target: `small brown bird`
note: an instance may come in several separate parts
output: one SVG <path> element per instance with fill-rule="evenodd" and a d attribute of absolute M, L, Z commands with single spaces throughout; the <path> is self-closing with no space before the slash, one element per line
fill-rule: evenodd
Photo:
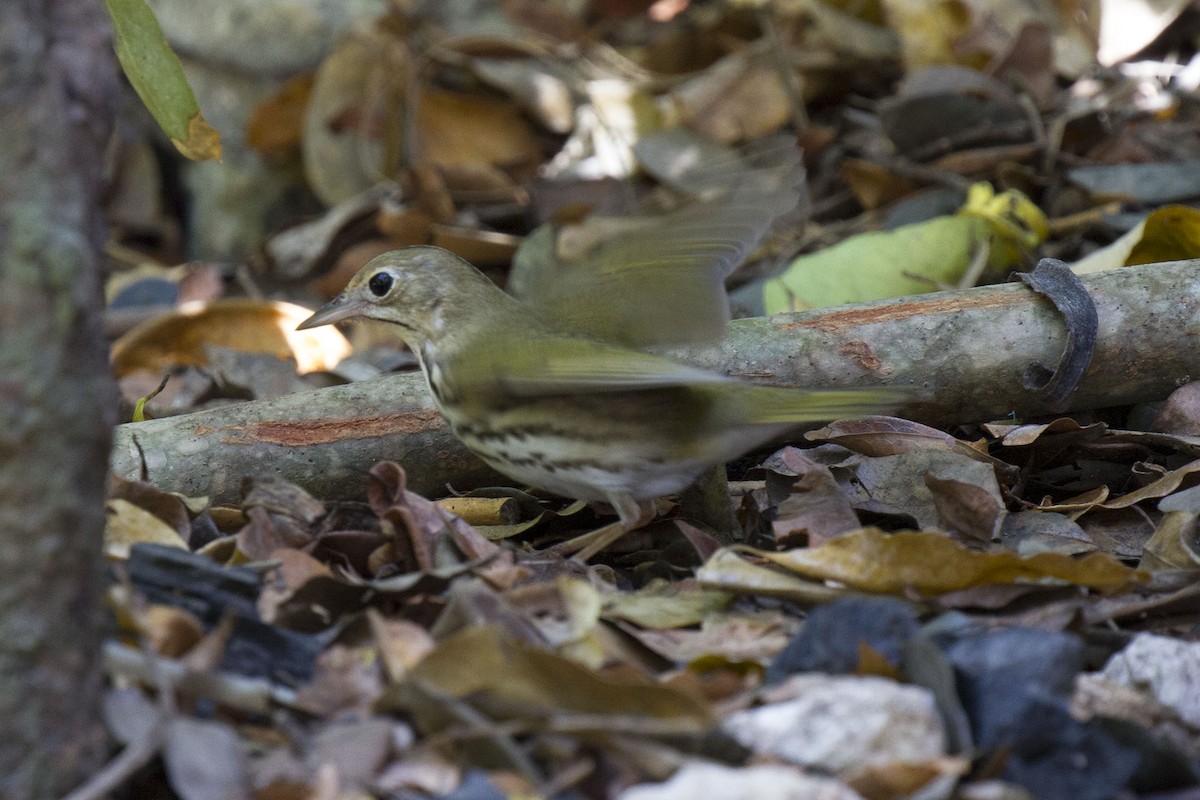
<path fill-rule="evenodd" d="M 339 295 L 298 326 L 308 328 L 363 317 L 388 323 L 417 356 L 436 405 L 463 444 L 498 471 L 514 479 L 567 497 L 611 503 L 621 520 L 615 533 L 590 542 L 587 549 L 592 554 L 638 523 L 640 502 L 681 491 L 707 467 L 739 456 L 798 424 L 874 412 L 895 405 L 904 394 L 890 389 L 812 391 L 754 385 L 625 346 L 565 331 L 498 287 L 466 261 L 438 247 L 417 246 L 385 253 L 368 262 Z"/>

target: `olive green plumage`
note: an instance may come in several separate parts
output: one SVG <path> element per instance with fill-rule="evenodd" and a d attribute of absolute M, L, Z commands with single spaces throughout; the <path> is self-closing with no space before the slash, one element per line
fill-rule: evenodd
<path fill-rule="evenodd" d="M 466 261 L 435 247 L 411 247 L 376 256 L 350 281 L 345 290 L 300 326 L 309 327 L 362 317 L 389 324 L 418 357 L 435 402 L 457 436 L 495 469 L 520 481 L 572 498 L 609 501 L 629 526 L 637 516 L 636 502 L 674 493 L 686 487 L 705 467 L 737 457 L 797 424 L 873 412 L 895 404 L 898 394 L 891 390 L 808 391 L 748 384 L 657 355 L 560 331 L 537 312 L 498 288 Z"/>

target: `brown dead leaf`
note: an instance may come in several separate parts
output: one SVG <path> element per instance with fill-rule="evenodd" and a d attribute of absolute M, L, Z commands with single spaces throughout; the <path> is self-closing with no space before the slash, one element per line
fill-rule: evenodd
<path fill-rule="evenodd" d="M 1126 265 L 1136 265 L 1189 259 L 1200 256 L 1200 210 L 1180 205 L 1170 205 L 1157 209 L 1146 218 L 1142 236 L 1126 259 Z"/>
<path fill-rule="evenodd" d="M 732 144 L 765 136 L 778 130 L 790 120 L 792 112 L 790 100 L 777 70 L 755 63 L 742 53 L 733 53 L 682 84 L 660 101 L 678 121 L 720 143 Z"/>
<path fill-rule="evenodd" d="M 326 716 L 347 712 L 366 714 L 371 711 L 383 688 L 383 682 L 377 653 L 372 649 L 347 647 L 343 645 L 333 645 L 317 657 L 315 679 L 299 689 L 296 698 L 296 707 L 311 713 Z"/>
<path fill-rule="evenodd" d="M 602 615 L 605 619 L 628 621 L 642 628 L 664 629 L 685 627 L 700 624 L 711 615 L 724 610 L 734 598 L 728 593 L 703 590 L 661 580 L 656 580 L 636 591 L 617 591 L 606 594 L 603 599 Z"/>
<path fill-rule="evenodd" d="M 1038 505 L 1039 511 L 1069 514 L 1074 519 L 1078 519 L 1083 513 L 1103 504 L 1107 500 L 1109 493 L 1108 486 L 1100 486 L 1093 489 L 1057 502 L 1050 502 L 1048 498 Z"/>
<path fill-rule="evenodd" d="M 110 499 L 119 498 L 130 502 L 151 513 L 175 529 L 181 539 L 187 540 L 191 530 L 189 505 L 198 514 L 207 506 L 207 498 L 192 498 L 186 501 L 181 496 L 163 491 L 149 483 L 127 480 L 115 474 L 110 474 L 109 479 L 108 495 Z"/>
<path fill-rule="evenodd" d="M 838 169 L 840 175 L 850 187 L 860 205 L 867 210 L 873 210 L 899 199 L 913 192 L 916 188 L 910 181 L 892 172 L 885 166 L 863 159 L 847 158 L 840 163 Z"/>
<path fill-rule="evenodd" d="M 1152 423 L 1151 430 L 1158 432 L 1189 436 L 1200 435 L 1200 381 L 1192 381 L 1180 387 L 1170 394 Z"/>
<path fill-rule="evenodd" d="M 730 613 L 711 616 L 699 630 L 681 629 L 642 629 L 629 625 L 621 625 L 621 629 L 653 651 L 675 663 L 686 664 L 718 657 L 728 664 L 754 664 L 764 667 L 787 645 L 790 633 L 781 615 L 766 613 L 758 614 Z"/>
<path fill-rule="evenodd" d="M 266 622 L 270 623 L 275 621 L 277 609 L 299 589 L 315 577 L 333 578 L 332 572 L 326 565 L 300 550 L 289 547 L 282 547 L 269 552 L 267 558 L 278 563 L 279 567 L 264 575 L 263 586 L 257 602 L 260 617 Z"/>
<path fill-rule="evenodd" d="M 306 178 L 316 194 L 326 205 L 335 206 L 372 187 L 397 169 L 395 151 L 390 154 L 386 142 L 401 135 L 405 78 L 410 68 L 407 48 L 398 40 L 378 32 L 360 32 L 346 37 L 338 43 L 319 66 L 305 114 L 302 153 Z"/>
<path fill-rule="evenodd" d="M 969 541 L 988 543 L 999 536 L 1000 527 L 1007 513 L 995 482 L 989 484 L 926 473 L 925 484 L 930 491 L 937 514 L 939 527 L 943 530 L 950 531 Z"/>
<path fill-rule="evenodd" d="M 266 559 L 278 549 L 302 547 L 308 543 L 311 537 L 309 533 L 280 515 L 272 515 L 260 507 L 252 507 L 247 510 L 248 523 L 237 535 L 238 550 L 250 560 L 254 561 Z"/>
<path fill-rule="evenodd" d="M 508 234 L 490 231 L 483 231 L 468 226 L 435 224 L 430 226 L 430 244 L 446 249 L 481 267 L 506 265 L 510 263 L 521 242 L 521 238 Z"/>
<path fill-rule="evenodd" d="M 443 640 L 462 631 L 476 627 L 489 626 L 500 628 L 509 636 L 534 644 L 541 644 L 541 635 L 526 614 L 509 603 L 505 595 L 481 580 L 461 580 L 451 583 L 444 597 L 445 608 L 430 631 L 436 640 Z"/>
<path fill-rule="evenodd" d="M 797 473 L 797 478 L 788 497 L 779 504 L 772 528 L 777 545 L 781 547 L 793 547 L 805 544 L 816 545 L 843 533 L 858 529 L 861 525 L 848 497 L 829 469 L 806 458 L 801 451 L 789 448 L 786 456 L 788 466 Z"/>
<path fill-rule="evenodd" d="M 617 726 L 626 731 L 701 733 L 713 725 L 712 711 L 701 699 L 643 678 L 608 676 L 550 652 L 512 640 L 497 628 L 486 626 L 466 630 L 445 641 L 411 671 L 406 683 L 422 684 L 455 698 L 470 699 L 495 719 L 551 720 L 558 715 L 582 715 L 593 720 L 596 731 L 611 731 Z M 440 729 L 429 707 L 413 708 L 422 728 Z M 392 701 L 400 697 L 391 693 Z"/>
<path fill-rule="evenodd" d="M 1077 555 L 1096 550 L 1097 546 L 1084 532 L 1079 525 L 1067 516 L 1056 512 L 1027 510 L 1008 514 L 1004 519 L 1000 533 L 1000 541 L 1008 549 L 1022 556 L 1043 552 L 1058 552 L 1067 555 Z"/>
<path fill-rule="evenodd" d="M 1196 484 L 1200 471 L 1200 459 L 1173 470 L 1169 471 L 1161 477 L 1140 488 L 1102 504 L 1104 508 L 1115 509 L 1126 508 L 1146 500 L 1162 498 L 1182 488 Z"/>
<path fill-rule="evenodd" d="M 848 778 L 847 783 L 867 800 L 899 800 L 913 796 L 920 796 L 927 792 L 931 794 L 941 794 L 937 787 L 950 786 L 971 770 L 971 764 L 968 758 L 946 756 L 918 762 L 908 762 L 894 761 L 870 764 Z"/>
<path fill-rule="evenodd" d="M 847 591 L 811 581 L 794 574 L 758 563 L 754 563 L 730 549 L 722 549 L 709 558 L 696 572 L 697 581 L 705 588 L 745 594 L 784 598 L 797 602 L 810 603 L 828 602 L 844 595 Z"/>
<path fill-rule="evenodd" d="M 1028 122 L 1016 94 L 1003 82 L 974 69 L 945 64 L 925 67 L 906 75 L 897 93 L 879 103 L 879 115 L 884 131 L 901 153 L 912 155 L 943 155 L 952 142 L 955 149 L 1009 144 L 1013 137 L 1000 135 L 1002 131 L 1024 130 Z"/>
<path fill-rule="evenodd" d="M 804 434 L 807 441 L 834 443 L 867 456 L 885 456 L 911 452 L 921 449 L 939 449 L 948 450 L 995 467 L 998 478 L 1016 474 L 1013 465 L 991 456 L 983 449 L 929 426 L 901 418 L 877 415 L 838 421 Z"/>
<path fill-rule="evenodd" d="M 984 522 L 981 518 L 971 522 L 969 507 L 983 508 L 985 501 L 978 499 L 981 494 L 991 494 L 995 504 L 991 513 L 998 515 L 1003 511 L 995 470 L 991 465 L 966 455 L 959 449 L 949 451 L 933 448 L 861 460 L 855 472 L 855 502 L 876 510 L 906 516 L 922 529 L 935 529 L 943 517 L 951 517 L 951 521 L 975 528 Z M 961 484 L 972 484 L 975 498 L 968 500 L 961 497 L 955 500 L 937 478 Z M 940 505 L 932 490 L 938 486 L 941 493 Z M 936 479 L 930 484 L 930 475 Z"/>
<path fill-rule="evenodd" d="M 280 359 L 269 353 L 246 352 L 206 343 L 203 347 L 207 365 L 203 371 L 210 375 L 217 390 L 222 397 L 256 400 L 271 399 L 307 389 L 311 386 L 299 377 L 293 361 Z"/>
<path fill-rule="evenodd" d="M 1088 538 L 1099 549 L 1121 559 L 1136 559 L 1141 557 L 1145 544 L 1152 535 L 1155 528 L 1154 517 L 1148 516 L 1143 509 L 1136 507 L 1109 509 L 1101 506 L 1091 510 L 1078 521 Z"/>
<path fill-rule="evenodd" d="M 275 516 L 288 518 L 304 526 L 310 526 L 326 514 L 326 505 L 299 486 L 278 476 L 263 476 L 244 482 L 242 506 L 243 510 L 259 507 Z"/>
<path fill-rule="evenodd" d="M 514 104 L 498 98 L 427 88 L 421 92 L 417 113 L 417 125 L 420 138 L 419 145 L 427 159 L 437 164 L 450 166 L 477 163 L 499 166 L 507 166 L 539 160 L 540 153 L 531 127 Z"/>
<path fill-rule="evenodd" d="M 759 557 L 814 580 L 833 580 L 867 591 L 896 594 L 912 591 L 924 595 L 933 595 L 988 584 L 1060 582 L 1094 589 L 1104 593 L 1120 591 L 1147 579 L 1147 574 L 1130 569 L 1106 554 L 1095 553 L 1076 559 L 1055 553 L 1043 553 L 1024 558 L 1006 550 L 987 552 L 972 551 L 942 534 L 917 532 L 885 533 L 877 529 L 866 528 L 832 540 L 818 548 L 793 550 L 778 553 L 758 552 Z"/>
<path fill-rule="evenodd" d="M 247 144 L 273 163 L 298 159 L 304 130 L 304 117 L 315 79 L 312 72 L 291 78 L 279 90 L 276 94 L 260 102 L 252 111 L 246 124 Z"/>
<path fill-rule="evenodd" d="M 180 608 L 156 604 L 149 607 L 144 614 L 139 614 L 138 627 L 144 636 L 149 647 L 157 654 L 172 658 L 182 657 L 204 637 L 204 627 L 195 616 Z"/>
<path fill-rule="evenodd" d="M 371 632 L 389 681 L 395 683 L 401 681 L 409 671 L 436 647 L 436 642 L 424 627 L 402 619 L 389 619 L 375 609 L 369 608 L 366 613 Z"/>
<path fill-rule="evenodd" d="M 530 201 L 527 191 L 507 173 L 492 164 L 480 161 L 473 161 L 459 164 L 447 164 L 438 166 L 444 185 L 455 203 L 464 203 L 473 205 L 499 203 L 511 203 L 526 206 Z"/>
<path fill-rule="evenodd" d="M 888 678 L 899 682 L 902 678 L 902 670 L 884 654 L 870 645 L 866 640 L 860 640 L 857 645 L 858 656 L 854 671 L 854 675 L 871 675 Z"/>
<path fill-rule="evenodd" d="M 596 589 L 587 582 L 578 578 L 559 575 L 552 580 L 526 582 L 505 592 L 505 598 L 512 608 L 520 612 L 538 632 L 540 640 L 556 649 L 585 640 L 594 632 L 599 621 L 601 599 Z"/>
<path fill-rule="evenodd" d="M 441 565 L 438 557 L 445 558 L 448 554 L 437 545 L 444 535 L 452 539 L 465 559 L 476 560 L 495 558 L 497 562 L 511 560 L 511 552 L 504 551 L 466 523 L 428 500 L 406 489 L 404 469 L 394 462 L 383 462 L 371 468 L 368 500 L 372 509 L 384 525 L 385 532 L 394 537 L 407 571 L 416 570 L 430 571 Z"/>
<path fill-rule="evenodd" d="M 1140 567 L 1150 571 L 1173 570 L 1200 570 L 1200 545 L 1197 541 L 1197 514 L 1184 511 L 1169 511 L 1163 517 L 1153 535 L 1144 547 Z"/>

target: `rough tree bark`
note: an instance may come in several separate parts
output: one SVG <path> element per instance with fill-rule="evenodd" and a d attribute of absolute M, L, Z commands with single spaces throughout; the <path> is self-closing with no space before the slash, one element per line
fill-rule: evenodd
<path fill-rule="evenodd" d="M 115 403 L 102 332 L 99 253 L 103 233 L 98 211 L 104 159 L 116 105 L 116 72 L 102 0 L 1 0 L 0 5 L 0 249 L 0 796 L 12 800 L 60 796 L 96 765 L 104 738 L 99 721 L 103 495 Z"/>

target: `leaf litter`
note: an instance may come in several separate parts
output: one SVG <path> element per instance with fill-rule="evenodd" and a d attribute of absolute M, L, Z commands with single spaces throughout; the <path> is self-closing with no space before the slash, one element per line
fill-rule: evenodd
<path fill-rule="evenodd" d="M 732 466 L 717 507 L 685 497 L 588 564 L 558 557 L 552 545 L 600 525 L 605 512 L 503 486 L 448 494 L 494 501 L 487 512 L 414 495 L 401 463 L 376 463 L 356 499 L 332 498 L 266 475 L 248 476 L 240 503 L 215 505 L 119 478 L 112 482 L 105 544 L 120 635 L 106 645 L 108 727 L 122 743 L 155 742 L 169 787 L 180 797 L 865 797 L 1144 797 L 1200 781 L 1200 701 L 1196 665 L 1200 427 L 1190 382 L 1160 408 L 1121 407 L 1047 418 L 982 421 L 947 431 L 889 416 L 837 422 Z M 583 30 L 566 9 L 548 9 L 535 21 L 498 8 L 477 22 L 486 35 L 419 48 L 396 31 L 436 22 L 393 10 L 376 31 L 353 36 L 259 108 L 249 138 L 268 161 L 298 167 L 329 212 L 266 239 L 253 264 L 263 285 L 306 280 L 327 293 L 380 250 L 419 242 L 445 245 L 499 276 L 535 220 L 572 231 L 549 241 L 556 258 L 588 237 L 645 235 L 644 213 L 711 201 L 711 187 L 672 172 L 662 150 L 629 148 L 630 137 L 683 123 L 708 159 L 801 119 L 811 207 L 807 223 L 778 229 L 733 281 L 751 308 L 790 308 L 959 286 L 1054 256 L 1083 271 L 1198 256 L 1188 203 L 1200 194 L 1186 176 L 1200 145 L 1190 77 L 1144 79 L 1131 67 L 1099 72 L 1093 59 L 1115 46 L 1056 3 L 933 6 L 889 1 L 877 4 L 801 3 L 757 16 L 734 6 L 695 4 L 672 23 L 596 3 L 608 37 L 581 62 L 543 48 Z M 171 370 L 167 391 L 145 404 L 157 416 L 296 389 L 294 358 L 312 387 L 405 367 L 383 338 L 355 330 L 352 362 L 344 340 L 293 341 L 281 305 L 236 303 L 154 319 L 126 336 L 113 363 L 131 404 Z M 775 36 L 803 81 L 796 87 L 770 60 Z M 400 158 L 408 134 L 436 144 L 414 162 Z M 628 181 L 637 157 L 659 186 Z M 830 280 L 859 261 L 870 265 L 857 279 Z M 464 20 L 427 9 L 453 35 Z M 699 37 L 697 47 L 679 47 L 682 24 Z M 133 779 L 131 792 L 155 780 L 148 769 Z M 139 230 L 168 230 L 158 217 Z"/>

